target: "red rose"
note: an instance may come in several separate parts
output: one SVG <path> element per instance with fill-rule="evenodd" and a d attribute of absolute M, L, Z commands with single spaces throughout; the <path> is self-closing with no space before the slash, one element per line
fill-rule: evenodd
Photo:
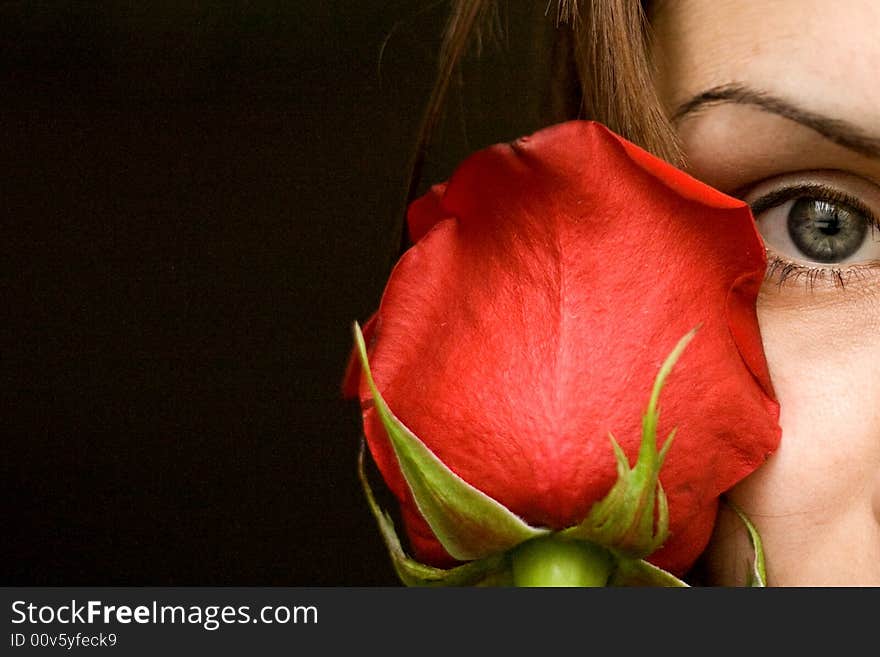
<path fill-rule="evenodd" d="M 642 418 L 658 369 L 680 338 L 696 326 L 701 327 L 664 385 L 659 435 L 678 429 L 659 476 L 669 506 L 669 538 L 647 561 L 677 574 L 685 573 L 706 546 L 714 524 L 719 495 L 757 468 L 779 444 L 778 415 L 756 320 L 755 301 L 766 267 L 764 250 L 748 206 L 693 179 L 595 123 L 575 121 L 551 127 L 512 143 L 493 146 L 469 157 L 448 180 L 411 205 L 408 217 L 414 244 L 392 271 L 379 308 L 366 327 L 369 360 L 376 385 L 390 409 L 450 470 L 533 526 L 560 530 L 578 524 L 615 483 L 617 472 L 610 432 L 633 463 L 640 447 Z M 415 558 L 441 568 L 455 564 L 417 508 L 355 360 L 346 380 L 349 393 L 359 384 L 366 440 L 380 471 L 399 501 Z"/>

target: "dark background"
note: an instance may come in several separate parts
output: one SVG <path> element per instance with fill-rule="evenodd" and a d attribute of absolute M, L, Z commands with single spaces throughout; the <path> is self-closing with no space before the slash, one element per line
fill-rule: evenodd
<path fill-rule="evenodd" d="M 61 2 L 0 0 L 0 211 L 3 249 L 2 396 L 2 583 L 20 585 L 368 585 L 397 583 L 355 477 L 360 415 L 356 403 L 340 399 L 339 384 L 351 344 L 351 321 L 366 319 L 376 306 L 400 240 L 394 229 L 404 209 L 408 164 L 433 77 L 447 4 L 421 1 L 302 2 L 281 0 Z M 543 2 L 502 12 L 457 83 L 422 185 L 444 178 L 463 155 L 486 144 L 519 136 L 540 126 L 542 45 L 529 30 L 542 17 Z"/>

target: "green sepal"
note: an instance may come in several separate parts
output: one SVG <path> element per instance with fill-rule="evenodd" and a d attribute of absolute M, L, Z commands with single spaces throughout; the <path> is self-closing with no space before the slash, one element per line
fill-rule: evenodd
<path fill-rule="evenodd" d="M 664 543 L 668 536 L 668 501 L 659 480 L 659 472 L 675 434 L 674 428 L 658 452 L 656 435 L 659 413 L 658 403 L 660 392 L 669 373 L 696 332 L 696 327 L 683 337 L 666 359 L 657 374 L 642 425 L 642 438 L 635 466 L 630 467 L 627 457 L 613 435 L 609 435 L 616 457 L 618 478 L 607 495 L 592 506 L 585 520 L 579 524 L 560 532 L 564 536 L 593 542 L 611 549 L 622 557 L 637 560 L 650 555 Z"/>
<path fill-rule="evenodd" d="M 754 557 L 747 578 L 746 586 L 753 587 L 766 587 L 766 568 L 762 542 L 757 529 L 738 505 L 725 498 L 724 501 L 737 515 L 746 527 L 754 553 Z"/>
<path fill-rule="evenodd" d="M 395 530 L 393 521 L 390 516 L 379 507 L 368 480 L 365 469 L 365 447 L 362 439 L 358 461 L 358 474 L 369 506 L 376 521 L 389 553 L 395 571 L 403 584 L 412 587 L 496 586 L 507 586 L 511 584 L 511 569 L 508 556 L 503 553 L 467 563 L 450 569 L 442 569 L 423 564 L 413 559 L 406 554 Z"/>
<path fill-rule="evenodd" d="M 363 370 L 373 398 L 375 408 L 387 433 L 403 474 L 419 510 L 446 551 L 454 558 L 461 561 L 478 560 L 505 552 L 511 548 L 530 539 L 548 534 L 550 530 L 530 526 L 500 503 L 465 481 L 446 466 L 435 454 L 392 413 L 375 385 L 369 365 L 362 333 L 359 325 L 355 322 L 354 329 L 357 348 Z"/>
<path fill-rule="evenodd" d="M 690 587 L 687 583 L 668 572 L 642 559 L 619 558 L 617 562 L 617 568 L 610 578 L 608 586 L 632 587 L 643 586 L 682 587 Z"/>

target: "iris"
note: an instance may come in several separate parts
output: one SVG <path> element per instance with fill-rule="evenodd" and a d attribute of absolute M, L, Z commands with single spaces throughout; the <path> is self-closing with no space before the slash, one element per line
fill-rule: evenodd
<path fill-rule="evenodd" d="M 807 257 L 815 261 L 825 263 L 839 262 L 853 255 L 862 245 L 867 234 L 868 222 L 858 211 L 843 204 L 815 198 L 800 198 L 794 202 L 788 214 L 787 227 L 789 234 L 797 248 Z"/>

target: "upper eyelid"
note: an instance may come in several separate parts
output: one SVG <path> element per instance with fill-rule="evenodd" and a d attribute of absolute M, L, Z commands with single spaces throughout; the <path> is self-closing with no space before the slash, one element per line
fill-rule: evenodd
<path fill-rule="evenodd" d="M 874 224 L 878 224 L 878 215 L 857 197 L 841 190 L 823 184 L 798 184 L 800 185 L 783 186 L 757 199 L 750 204 L 754 213 L 757 214 L 762 211 L 781 205 L 785 202 L 799 198 L 808 197 L 832 201 L 841 205 L 846 205 L 864 215 Z"/>
<path fill-rule="evenodd" d="M 866 216 L 874 227 L 880 229 L 880 186 L 873 180 L 852 172 L 841 170 L 821 169 L 819 170 L 803 170 L 770 176 L 740 187 L 732 195 L 749 203 L 752 207 L 763 198 L 771 194 L 780 193 L 781 201 L 777 204 L 764 207 L 762 211 L 775 207 L 789 198 L 797 198 L 798 190 L 806 191 L 811 190 L 820 196 L 824 191 L 825 197 L 850 206 Z M 781 182 L 777 185 L 773 185 L 771 190 L 748 202 L 748 196 L 778 180 Z M 871 196 L 871 202 L 865 202 L 861 196 Z M 858 187 L 863 189 L 856 192 L 846 187 Z M 794 180 L 788 184 L 783 183 L 787 180 Z M 786 198 L 787 191 L 791 194 Z"/>
<path fill-rule="evenodd" d="M 830 178 L 837 179 L 841 178 L 859 185 L 867 185 L 875 188 L 880 196 L 880 180 L 844 169 L 828 168 L 819 168 L 815 169 L 805 169 L 774 173 L 741 185 L 727 193 L 741 200 L 754 190 L 762 187 L 773 181 L 793 178 L 806 184 L 806 181 L 811 181 L 815 184 L 822 185 L 816 179 L 826 180 Z M 832 186 L 827 184 L 824 186 Z"/>

